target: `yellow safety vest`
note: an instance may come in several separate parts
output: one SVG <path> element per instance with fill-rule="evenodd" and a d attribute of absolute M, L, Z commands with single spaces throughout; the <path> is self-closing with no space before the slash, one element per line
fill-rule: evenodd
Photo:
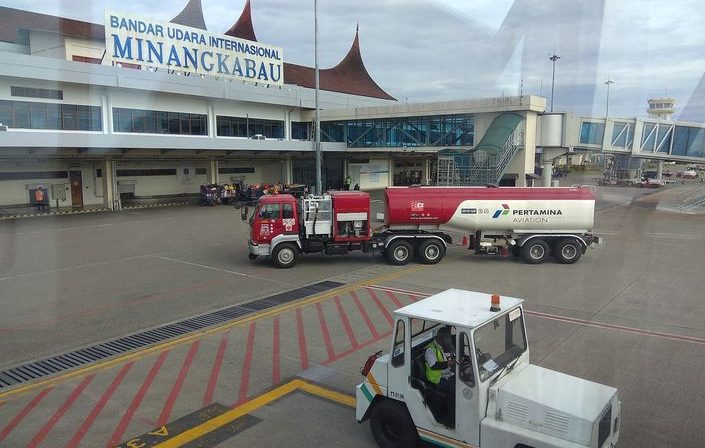
<path fill-rule="evenodd" d="M 426 379 L 433 384 L 438 384 L 442 378 L 443 370 L 436 370 L 431 368 L 425 360 L 426 370 Z M 444 353 L 442 349 L 438 343 L 435 340 L 428 346 L 433 349 L 435 353 L 437 361 L 440 362 L 445 362 Z"/>

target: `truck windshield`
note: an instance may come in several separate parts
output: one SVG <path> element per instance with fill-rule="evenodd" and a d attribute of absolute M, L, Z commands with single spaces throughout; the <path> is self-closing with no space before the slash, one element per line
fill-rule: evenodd
<path fill-rule="evenodd" d="M 503 367 L 508 365 L 526 351 L 527 346 L 526 342 L 522 312 L 520 308 L 516 308 L 478 328 L 474 333 L 475 352 L 479 369 L 480 380 L 484 382 L 491 377 Z"/>

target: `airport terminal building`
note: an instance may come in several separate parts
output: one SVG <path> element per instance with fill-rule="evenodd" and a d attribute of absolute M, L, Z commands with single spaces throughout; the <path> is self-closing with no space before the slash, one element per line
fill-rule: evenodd
<path fill-rule="evenodd" d="M 112 21 L 106 12 L 106 24 L 97 24 L 0 7 L 0 124 L 0 205 L 30 204 L 34 189 L 41 185 L 49 190 L 49 203 L 61 207 L 103 206 L 111 209 L 131 198 L 154 198 L 196 194 L 202 183 L 222 182 L 315 184 L 313 135 L 314 103 L 314 68 L 283 62 L 285 50 L 280 48 L 278 80 L 276 70 L 263 78 L 236 76 L 233 65 L 222 65 L 229 74 L 187 72 L 184 63 L 155 52 L 163 43 L 139 41 L 138 27 L 155 29 L 160 23 L 127 16 Z M 324 187 L 338 189 L 348 175 L 363 189 L 436 182 L 438 151 L 476 147 L 496 116 L 509 111 L 521 117 L 521 125 L 513 140 L 524 157 L 512 157 L 502 176 L 514 185 L 525 185 L 534 168 L 536 115 L 544 111 L 545 99 L 536 97 L 509 98 L 420 104 L 400 104 L 381 88 L 369 74 L 363 62 L 357 31 L 349 51 L 336 66 L 320 70 L 321 139 L 324 156 Z M 161 25 L 164 36 L 167 29 L 191 31 L 194 48 L 200 36 L 270 48 L 257 42 L 249 0 L 231 28 L 220 35 L 206 31 L 200 0 L 190 0 L 179 15 Z M 222 62 L 213 57 L 190 61 L 216 67 Z M 105 27 L 124 24 L 121 33 Z"/>

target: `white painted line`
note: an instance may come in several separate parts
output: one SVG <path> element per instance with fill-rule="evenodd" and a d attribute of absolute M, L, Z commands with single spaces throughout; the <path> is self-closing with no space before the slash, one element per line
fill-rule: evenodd
<path fill-rule="evenodd" d="M 231 274 L 261 280 L 268 282 L 276 282 L 271 279 L 267 279 L 260 277 L 240 272 L 223 269 L 201 264 L 186 261 L 162 256 L 153 257 L 169 261 L 183 264 L 210 270 Z M 281 283 L 280 281 L 276 283 Z"/>

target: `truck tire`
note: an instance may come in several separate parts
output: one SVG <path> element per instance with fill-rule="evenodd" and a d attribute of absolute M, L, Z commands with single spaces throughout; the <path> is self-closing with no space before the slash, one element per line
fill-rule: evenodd
<path fill-rule="evenodd" d="M 276 267 L 282 269 L 287 269 L 293 267 L 298 261 L 300 257 L 300 253 L 298 247 L 292 243 L 281 243 L 275 247 L 271 255 L 271 260 Z"/>
<path fill-rule="evenodd" d="M 418 442 L 418 434 L 406 407 L 400 403 L 389 399 L 385 399 L 372 410 L 370 421 L 370 427 L 373 436 L 378 445 L 382 448 L 407 448 L 416 446 Z"/>
<path fill-rule="evenodd" d="M 572 264 L 576 262 L 581 258 L 582 252 L 582 245 L 577 240 L 570 238 L 564 238 L 566 239 L 561 239 L 555 247 L 554 256 L 561 264 Z"/>
<path fill-rule="evenodd" d="M 526 263 L 531 264 L 541 264 L 548 258 L 550 251 L 549 245 L 542 239 L 531 239 L 522 246 L 522 256 Z"/>
<path fill-rule="evenodd" d="M 409 242 L 400 239 L 392 241 L 386 249 L 387 258 L 390 264 L 401 266 L 402 265 L 406 265 L 413 256 L 413 246 Z"/>
<path fill-rule="evenodd" d="M 445 246 L 439 241 L 435 239 L 428 239 L 421 242 L 418 248 L 418 257 L 422 264 L 436 264 L 445 256 Z"/>

